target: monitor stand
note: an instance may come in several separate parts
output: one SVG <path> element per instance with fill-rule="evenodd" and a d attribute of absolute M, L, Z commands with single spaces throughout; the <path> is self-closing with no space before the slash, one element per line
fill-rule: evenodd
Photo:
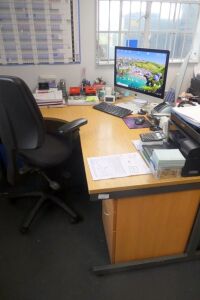
<path fill-rule="evenodd" d="M 149 95 L 138 93 L 134 95 L 133 103 L 138 107 L 138 114 L 144 115 L 143 114 L 147 113 L 153 109 L 154 107 L 163 102 L 163 99 L 158 99 L 160 98 L 153 97 Z"/>

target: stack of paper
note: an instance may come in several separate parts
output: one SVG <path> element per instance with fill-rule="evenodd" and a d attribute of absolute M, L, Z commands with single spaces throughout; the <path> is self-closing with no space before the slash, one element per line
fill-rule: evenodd
<path fill-rule="evenodd" d="M 192 106 L 178 107 L 174 107 L 173 110 L 174 111 L 187 122 L 195 126 L 200 128 L 200 105 L 195 105 L 197 106 Z"/>
<path fill-rule="evenodd" d="M 65 102 L 62 95 L 62 91 L 61 90 L 53 89 L 48 89 L 50 90 L 43 91 L 37 90 L 33 95 L 36 100 L 37 104 L 40 106 L 59 106 L 64 106 L 65 104 Z"/>
<path fill-rule="evenodd" d="M 151 160 L 156 170 L 164 168 L 181 168 L 183 167 L 185 163 L 185 159 L 184 157 L 179 150 L 180 149 L 154 149 L 151 158 Z"/>

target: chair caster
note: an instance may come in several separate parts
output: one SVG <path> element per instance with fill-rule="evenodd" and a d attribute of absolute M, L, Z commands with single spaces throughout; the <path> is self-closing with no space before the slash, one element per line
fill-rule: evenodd
<path fill-rule="evenodd" d="M 81 217 L 79 216 L 75 216 L 77 217 L 70 217 L 69 221 L 71 225 L 72 224 L 75 224 L 81 221 Z"/>
<path fill-rule="evenodd" d="M 15 198 L 10 198 L 9 200 L 12 205 L 15 205 L 17 203 L 17 199 Z"/>
<path fill-rule="evenodd" d="M 22 226 L 20 229 L 20 232 L 23 234 L 25 234 L 29 232 L 30 231 L 29 227 Z"/>

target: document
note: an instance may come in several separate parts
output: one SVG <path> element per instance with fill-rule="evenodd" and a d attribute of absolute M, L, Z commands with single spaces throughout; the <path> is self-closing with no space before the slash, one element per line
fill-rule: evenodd
<path fill-rule="evenodd" d="M 142 148 L 142 143 L 140 139 L 136 140 L 132 140 L 132 142 L 136 150 L 140 151 Z"/>
<path fill-rule="evenodd" d="M 62 95 L 62 91 L 54 88 L 48 90 L 47 91 L 43 91 L 37 90 L 35 94 L 32 95 L 35 97 L 36 101 L 39 106 L 48 106 L 57 107 L 61 107 L 65 106 L 65 102 Z"/>
<path fill-rule="evenodd" d="M 196 105 L 196 106 L 176 107 L 172 109 L 179 115 L 187 122 L 188 122 L 193 125 L 200 128 L 200 105 Z"/>
<path fill-rule="evenodd" d="M 98 180 L 114 178 L 126 177 L 134 175 L 148 174 L 151 173 L 151 172 L 142 158 L 139 153 L 126 153 L 128 154 L 111 155 L 107 156 L 95 157 L 87 158 L 90 170 L 93 180 Z"/>
<path fill-rule="evenodd" d="M 132 102 L 134 101 L 128 101 L 130 102 L 121 103 L 117 103 L 116 106 L 117 106 L 128 109 L 132 110 L 132 114 L 137 114 L 140 109 L 137 105 Z"/>
<path fill-rule="evenodd" d="M 63 100 L 62 92 L 61 90 L 51 89 L 44 92 L 37 92 L 34 94 L 33 94 L 36 100 L 43 101 L 50 101 Z"/>

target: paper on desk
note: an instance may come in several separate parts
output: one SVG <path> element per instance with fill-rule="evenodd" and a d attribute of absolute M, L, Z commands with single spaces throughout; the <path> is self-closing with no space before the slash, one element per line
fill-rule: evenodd
<path fill-rule="evenodd" d="M 63 100 L 62 92 L 61 90 L 57 90 L 53 89 L 54 90 L 49 90 L 49 91 L 40 93 L 38 92 L 33 94 L 33 96 L 34 96 L 36 100 L 43 101 L 48 101 Z"/>
<path fill-rule="evenodd" d="M 132 110 L 132 114 L 137 114 L 139 109 L 139 108 L 135 103 L 134 105 L 133 101 L 128 101 L 130 102 L 121 103 L 117 103 L 116 106 L 117 106 L 128 109 Z"/>
<path fill-rule="evenodd" d="M 173 110 L 184 119 L 188 122 L 195 126 L 200 127 L 200 105 L 195 105 L 197 106 L 192 106 L 178 107 L 174 107 Z"/>
<path fill-rule="evenodd" d="M 132 140 L 132 142 L 136 150 L 140 151 L 142 148 L 142 142 L 139 138 L 138 140 Z"/>
<path fill-rule="evenodd" d="M 128 154 L 113 155 L 97 157 L 94 157 L 88 158 L 88 162 L 93 180 L 99 180 L 106 179 L 123 177 L 127 177 L 133 175 L 147 174 L 151 173 L 150 169 L 149 169 L 144 161 L 141 157 L 139 153 L 126 153 Z"/>

